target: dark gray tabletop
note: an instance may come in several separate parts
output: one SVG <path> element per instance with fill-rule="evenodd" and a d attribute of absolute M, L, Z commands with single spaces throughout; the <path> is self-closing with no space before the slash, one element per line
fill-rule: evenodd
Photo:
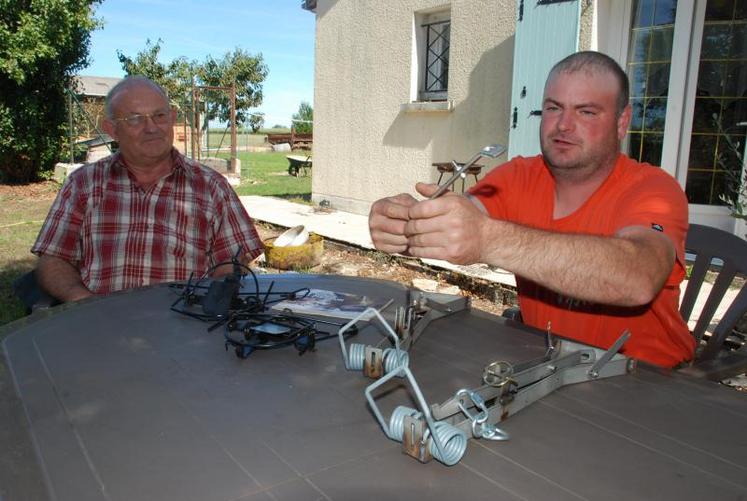
<path fill-rule="evenodd" d="M 562 499 L 747 499 L 747 395 L 713 384 L 644 367 L 629 375 L 564 387 L 501 423 L 512 439 L 505 442 L 470 440 L 464 459 L 450 468 L 434 460 L 424 465 L 403 454 L 400 445 L 386 437 L 368 408 L 363 391 L 372 380 L 345 369 L 336 339 L 319 342 L 315 351 L 300 355 L 292 348 L 256 352 L 243 361 L 225 349 L 221 330 L 207 333 L 207 324 L 169 311 L 175 295 L 168 287 L 154 287 L 75 304 L 13 324 L 4 342 L 7 370 L 0 372 L 0 391 L 15 388 L 0 416 L 0 500 L 140 500 L 431 499 Z M 533 358 L 545 351 L 542 335 L 474 309 L 433 322 L 412 350 L 410 365 L 430 403 L 442 402 L 460 388 L 478 386 L 484 366 L 497 358 L 517 362 Z M 300 275 L 278 281 L 277 289 L 305 286 L 405 300 L 405 289 L 393 283 L 338 277 Z M 391 385 L 379 401 L 386 416 L 396 404 L 414 405 L 405 385 Z M 369 326 L 358 335 L 362 340 L 379 338 L 379 332 Z"/>

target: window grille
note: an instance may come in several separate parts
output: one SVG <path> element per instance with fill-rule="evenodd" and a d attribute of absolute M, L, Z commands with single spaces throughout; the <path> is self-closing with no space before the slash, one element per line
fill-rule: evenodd
<path fill-rule="evenodd" d="M 445 100 L 448 87 L 449 50 L 450 42 L 450 20 L 421 25 L 425 31 L 426 42 L 425 47 L 425 72 L 423 82 L 422 98 L 426 100 Z"/>

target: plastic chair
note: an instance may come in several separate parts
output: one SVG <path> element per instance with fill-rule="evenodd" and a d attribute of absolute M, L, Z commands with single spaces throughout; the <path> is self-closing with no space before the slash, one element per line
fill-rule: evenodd
<path fill-rule="evenodd" d="M 37 309 L 45 309 L 60 304 L 60 301 L 46 293 L 39 285 L 36 279 L 34 270 L 32 270 L 16 278 L 12 283 L 12 289 L 14 293 L 26 308 L 26 314 L 30 314 Z"/>
<path fill-rule="evenodd" d="M 707 333 L 706 329 L 711 325 L 716 309 L 728 290 L 736 274 L 747 275 L 747 242 L 732 234 L 716 228 L 695 224 L 690 224 L 686 241 L 686 250 L 695 256 L 691 273 L 680 307 L 680 313 L 686 322 L 691 318 L 698 295 L 708 271 L 718 271 L 718 275 L 701 311 L 692 333 L 698 343 L 695 360 L 691 365 L 681 371 L 700 377 L 716 380 L 727 378 L 747 371 L 747 347 L 741 336 L 734 334 L 734 328 L 747 311 L 747 285 L 743 285 L 733 302 L 716 325 L 712 333 Z M 714 259 L 722 262 L 719 268 L 718 261 L 712 264 Z"/>

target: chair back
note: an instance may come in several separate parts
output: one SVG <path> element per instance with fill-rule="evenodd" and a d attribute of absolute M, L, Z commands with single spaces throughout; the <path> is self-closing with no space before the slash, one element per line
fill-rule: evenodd
<path fill-rule="evenodd" d="M 747 311 L 747 286 L 743 285 L 734 300 L 718 323 L 709 338 L 704 334 L 711 323 L 718 307 L 737 274 L 747 276 L 747 241 L 725 231 L 707 226 L 690 224 L 686 240 L 686 250 L 695 256 L 688 284 L 680 306 L 680 313 L 687 322 L 691 316 L 699 293 L 714 259 L 721 260 L 720 270 L 701 311 L 692 333 L 699 345 L 699 350 L 696 354 L 696 361 L 705 361 L 715 359 L 726 342 L 731 339 L 732 332 L 737 323 Z M 747 355 L 744 359 L 747 368 Z"/>

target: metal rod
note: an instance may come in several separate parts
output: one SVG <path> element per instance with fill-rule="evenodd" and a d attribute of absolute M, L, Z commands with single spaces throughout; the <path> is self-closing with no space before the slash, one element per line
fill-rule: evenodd
<path fill-rule="evenodd" d="M 505 151 L 505 147 L 501 145 L 493 145 L 487 146 L 474 155 L 469 160 L 454 171 L 453 175 L 430 196 L 429 199 L 434 199 L 442 195 L 472 166 L 477 162 L 477 160 L 484 156 L 495 158 L 500 155 Z M 451 165 L 457 165 L 454 161 Z"/>

